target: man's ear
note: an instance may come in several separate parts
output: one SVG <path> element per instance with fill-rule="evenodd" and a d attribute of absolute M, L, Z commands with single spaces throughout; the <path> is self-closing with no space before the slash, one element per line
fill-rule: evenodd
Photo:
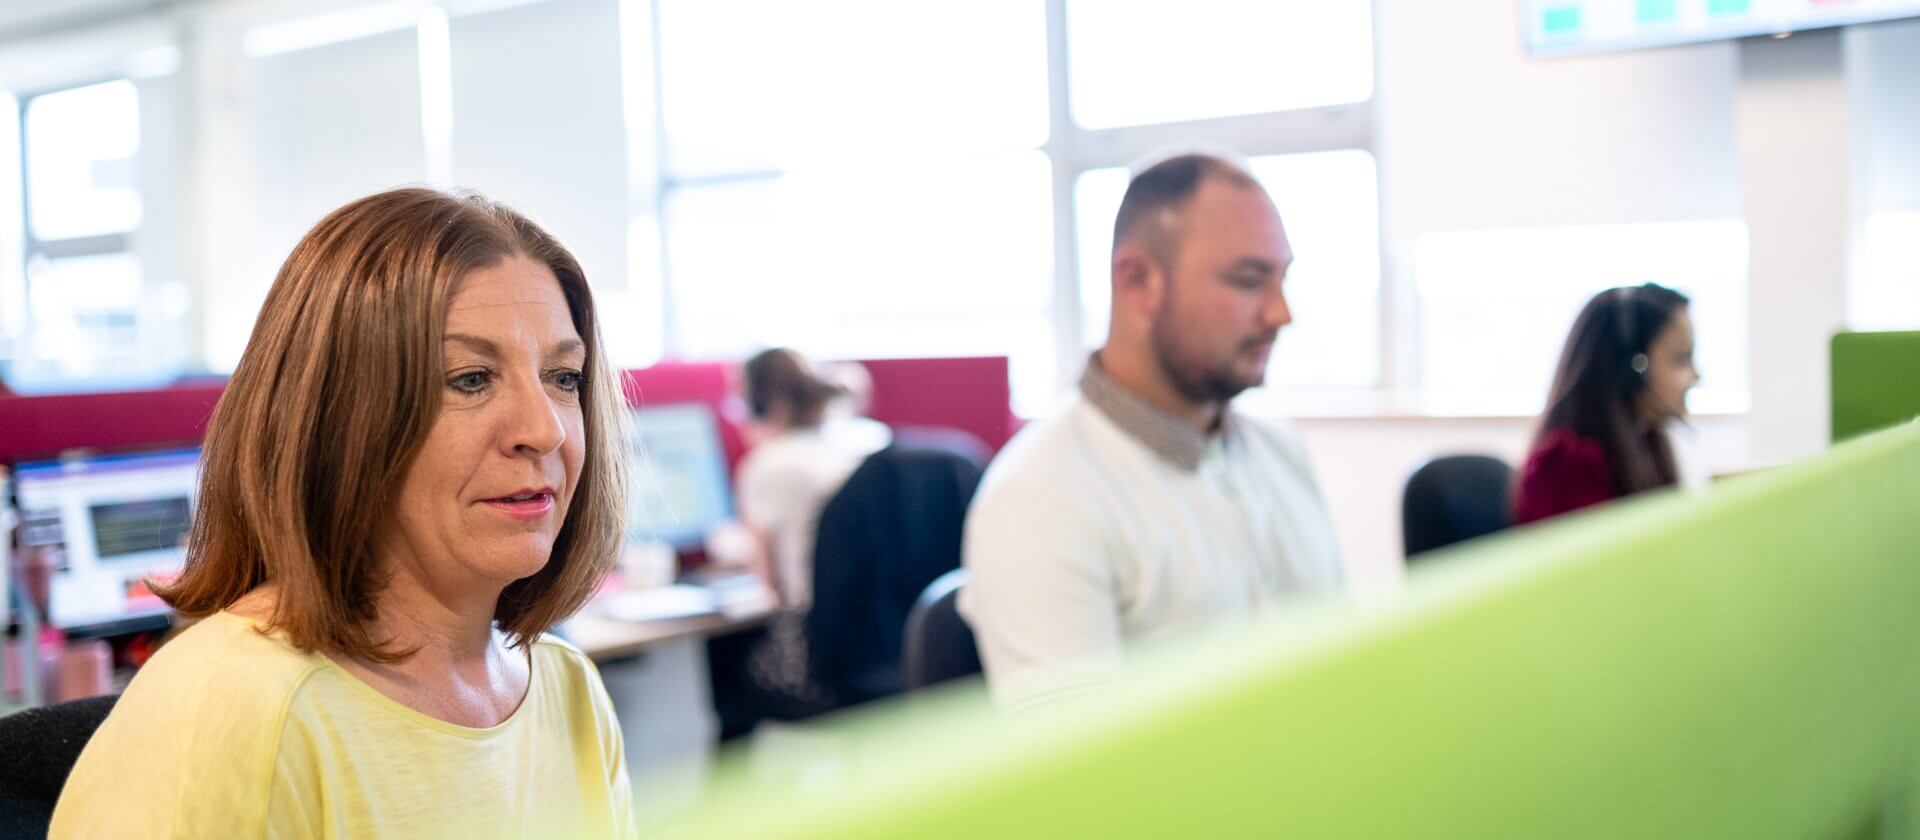
<path fill-rule="evenodd" d="M 1144 247 L 1136 243 L 1130 243 L 1116 250 L 1112 263 L 1112 278 L 1114 305 L 1116 309 L 1125 307 L 1128 311 L 1150 315 L 1157 312 L 1165 295 L 1167 276 L 1162 264 Z"/>

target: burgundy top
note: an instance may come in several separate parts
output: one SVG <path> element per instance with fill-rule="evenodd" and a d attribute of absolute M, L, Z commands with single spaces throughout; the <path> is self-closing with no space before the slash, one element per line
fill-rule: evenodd
<path fill-rule="evenodd" d="M 1526 524 L 1614 499 L 1620 495 L 1604 450 L 1598 442 L 1578 435 L 1570 429 L 1561 428 L 1546 431 L 1536 441 L 1521 471 L 1515 494 L 1514 525 Z"/>

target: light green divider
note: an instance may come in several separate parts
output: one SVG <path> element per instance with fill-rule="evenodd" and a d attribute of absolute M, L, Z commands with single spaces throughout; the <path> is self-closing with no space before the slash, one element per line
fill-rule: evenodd
<path fill-rule="evenodd" d="M 1657 495 L 1462 548 L 1418 574 L 1405 598 L 1304 610 L 1220 639 L 1163 649 L 1145 658 L 1124 691 L 1099 703 L 1006 720 L 983 708 L 976 688 L 855 718 L 838 726 L 838 760 L 816 765 L 799 786 L 758 784 L 737 768 L 678 836 L 764 838 L 1236 837 L 1369 838 L 1915 838 L 1920 673 L 1920 424 L 1848 442 L 1809 462 L 1724 483 L 1710 496 Z"/>
<path fill-rule="evenodd" d="M 1904 422 L 1920 415 L 1920 332 L 1879 332 L 1875 333 L 1840 333 L 1833 338 L 1830 351 L 1832 440 L 1839 441 Z"/>

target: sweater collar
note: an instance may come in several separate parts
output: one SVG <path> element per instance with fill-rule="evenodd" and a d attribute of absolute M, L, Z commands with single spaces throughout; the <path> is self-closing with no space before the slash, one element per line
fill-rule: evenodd
<path fill-rule="evenodd" d="M 1177 417 L 1158 408 L 1121 386 L 1102 367 L 1098 355 L 1094 354 L 1089 359 L 1078 385 L 1084 398 L 1122 430 L 1167 463 L 1185 472 L 1194 472 L 1199 469 L 1210 443 L 1224 439 L 1231 422 L 1231 411 L 1223 406 L 1216 435 L 1204 435 Z"/>

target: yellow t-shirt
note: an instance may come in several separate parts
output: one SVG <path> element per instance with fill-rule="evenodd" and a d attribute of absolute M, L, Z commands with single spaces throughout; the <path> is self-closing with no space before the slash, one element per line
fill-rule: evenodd
<path fill-rule="evenodd" d="M 143 667 L 79 759 L 55 809 L 52 838 L 373 837 L 412 838 L 625 838 L 637 835 L 619 728 L 598 673 L 579 649 L 545 636 L 534 645 L 528 694 L 506 721 L 485 729 L 457 726 L 407 708 L 364 683 L 324 656 L 300 652 L 279 635 L 263 635 L 249 619 L 221 611 L 183 632 Z"/>

